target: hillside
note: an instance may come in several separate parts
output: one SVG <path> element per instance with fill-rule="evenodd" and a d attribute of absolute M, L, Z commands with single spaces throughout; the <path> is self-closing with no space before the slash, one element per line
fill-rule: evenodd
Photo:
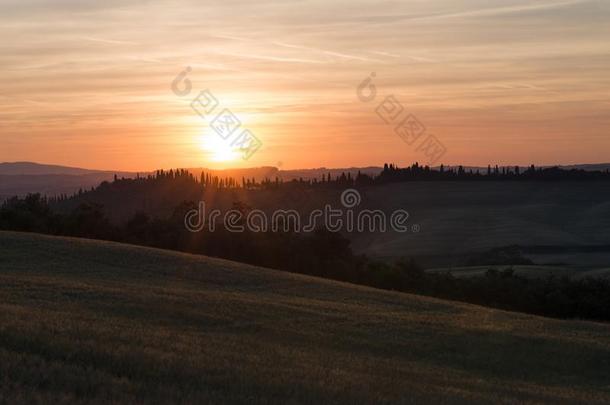
<path fill-rule="evenodd" d="M 419 232 L 366 232 L 346 234 L 355 252 L 390 261 L 406 256 L 414 257 L 426 267 L 464 266 L 468 257 L 490 249 L 515 245 L 529 248 L 524 254 L 536 264 L 566 266 L 579 271 L 606 268 L 610 260 L 610 186 L 610 181 L 497 181 L 477 182 L 455 181 L 418 181 L 357 187 L 362 199 L 356 210 L 381 210 L 388 215 L 395 210 L 403 209 L 409 212 L 409 225 L 419 225 Z M 184 201 L 205 201 L 209 210 L 216 209 L 226 212 L 238 201 L 265 212 L 270 216 L 275 209 L 297 209 L 306 220 L 310 213 L 329 204 L 334 208 L 341 208 L 340 196 L 343 188 L 326 189 L 286 188 L 279 190 L 205 190 L 196 183 L 176 181 L 149 185 L 120 182 L 56 205 L 57 211 L 68 213 L 84 201 L 102 204 L 108 216 L 117 224 L 124 223 L 140 211 L 162 218 L 170 217 L 177 206 Z"/>
<path fill-rule="evenodd" d="M 610 325 L 575 321 L 558 321 L 294 275 L 211 258 L 105 242 L 0 232 L 0 403 L 62 402 L 69 401 L 104 403 L 133 402 L 374 403 L 451 402 L 575 402 L 600 403 L 610 401 L 610 387 L 605 373 L 610 366 Z"/>
<path fill-rule="evenodd" d="M 107 170 L 96 170 L 56 165 L 41 164 L 32 162 L 0 162 L 0 202 L 14 196 L 24 196 L 30 193 L 39 193 L 49 196 L 55 196 L 63 194 L 72 195 L 81 189 L 86 190 L 96 186 L 105 181 L 111 181 L 115 176 L 127 178 L 134 178 L 139 175 L 144 176 L 154 173 L 149 171 L 132 172 Z M 210 175 L 222 178 L 232 178 L 237 180 L 241 183 L 241 178 L 254 179 L 259 182 L 265 179 L 273 179 L 277 178 L 287 181 L 298 179 L 318 179 L 329 174 L 336 177 L 344 173 L 350 173 L 353 177 L 360 171 L 367 174 L 376 175 L 381 171 L 381 167 L 349 168 L 343 169 L 339 168 L 329 169 L 325 168 L 290 170 L 283 170 L 270 166 L 228 169 L 190 168 L 185 169 L 198 178 L 204 172 Z"/>
<path fill-rule="evenodd" d="M 100 171 L 80 168 L 55 165 L 43 164 L 32 162 L 0 162 L 0 175 L 80 175 L 96 173 L 100 173 Z"/>
<path fill-rule="evenodd" d="M 54 165 L 41 164 L 29 162 L 1 162 L 0 167 L 0 202 L 14 196 L 23 196 L 29 193 L 40 193 L 44 195 L 53 196 L 63 194 L 70 195 L 76 193 L 80 188 L 85 190 L 97 186 L 104 181 L 112 181 L 115 175 L 122 177 L 136 177 L 136 173 L 120 171 L 102 171 Z"/>

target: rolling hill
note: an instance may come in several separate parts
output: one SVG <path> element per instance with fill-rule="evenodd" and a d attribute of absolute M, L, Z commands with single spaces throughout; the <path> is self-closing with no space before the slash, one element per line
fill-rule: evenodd
<path fill-rule="evenodd" d="M 498 181 L 476 182 L 448 181 L 414 181 L 358 187 L 362 202 L 354 210 L 381 210 L 389 217 L 394 210 L 403 209 L 409 212 L 409 226 L 419 225 L 419 232 L 345 232 L 355 252 L 382 260 L 394 261 L 402 257 L 414 257 L 426 268 L 464 266 L 467 258 L 490 249 L 515 245 L 528 248 L 525 255 L 538 265 L 566 266 L 579 271 L 606 268 L 610 262 L 610 181 Z M 113 223 L 122 224 L 142 210 L 154 217 L 168 218 L 182 201 L 205 201 L 209 210 L 218 209 L 225 214 L 238 201 L 265 212 L 270 217 L 275 210 L 296 209 L 306 221 L 311 212 L 328 204 L 335 208 L 342 208 L 340 197 L 343 189 L 315 189 L 251 190 L 205 191 L 197 184 L 189 186 L 179 182 L 147 188 L 138 185 L 120 184 L 95 191 L 57 205 L 57 212 L 68 213 L 84 202 L 100 203 Z"/>
<path fill-rule="evenodd" d="M 508 403 L 609 403 L 610 393 L 607 371 L 610 367 L 610 325 L 590 322 L 553 320 L 278 272 L 223 260 L 114 243 L 0 231 L 0 403 L 65 402 L 92 403 L 408 403 L 432 402 L 443 403 L 501 402 Z"/>
<path fill-rule="evenodd" d="M 42 164 L 31 162 L 0 162 L 0 202 L 14 196 L 23 196 L 29 193 L 39 193 L 49 196 L 56 196 L 62 194 L 72 195 L 80 189 L 86 190 L 96 186 L 105 181 L 112 181 L 115 175 L 120 178 L 134 178 L 139 175 L 145 176 L 154 172 L 147 171 L 135 172 L 104 170 L 96 170 L 56 165 Z M 273 179 L 278 178 L 288 181 L 296 179 L 317 179 L 330 173 L 334 178 L 344 173 L 349 173 L 353 176 L 360 172 L 376 176 L 381 171 L 381 167 L 349 168 L 324 168 L 293 170 L 283 170 L 270 166 L 258 167 L 229 169 L 189 168 L 185 169 L 198 178 L 202 172 L 222 178 L 232 178 L 241 182 L 241 178 L 254 179 L 259 182 L 265 179 Z"/>
<path fill-rule="evenodd" d="M 56 165 L 43 164 L 32 162 L 0 162 L 0 175 L 83 175 L 103 172 L 103 171 Z"/>
<path fill-rule="evenodd" d="M 31 162 L 2 162 L 0 166 L 0 202 L 14 196 L 23 196 L 29 193 L 40 193 L 44 195 L 53 196 L 63 194 L 70 195 L 81 189 L 87 189 L 98 186 L 102 181 L 112 181 L 115 175 L 119 177 L 136 177 L 136 173 L 120 171 L 101 171 L 55 165 L 40 164 Z"/>

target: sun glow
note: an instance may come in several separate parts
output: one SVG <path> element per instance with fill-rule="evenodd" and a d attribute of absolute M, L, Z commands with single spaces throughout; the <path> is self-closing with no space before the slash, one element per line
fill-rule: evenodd
<path fill-rule="evenodd" d="M 230 140 L 223 140 L 218 134 L 205 134 L 200 137 L 200 148 L 210 157 L 212 161 L 219 162 L 224 162 L 236 160 L 239 155 L 237 150 L 230 145 Z"/>

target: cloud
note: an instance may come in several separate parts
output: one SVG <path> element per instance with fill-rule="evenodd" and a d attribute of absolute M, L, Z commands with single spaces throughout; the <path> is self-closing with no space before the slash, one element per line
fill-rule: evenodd
<path fill-rule="evenodd" d="M 117 45 L 139 45 L 138 43 L 129 41 L 124 41 L 107 39 L 103 38 L 85 37 L 79 37 L 78 39 L 84 40 L 101 43 Z"/>
<path fill-rule="evenodd" d="M 367 51 L 369 52 L 378 55 L 394 58 L 399 58 L 400 56 L 401 55 L 380 51 Z"/>
<path fill-rule="evenodd" d="M 460 139 L 465 135 L 486 144 L 520 142 L 527 148 L 528 138 L 542 132 L 602 138 L 602 121 L 580 121 L 579 129 L 554 124 L 587 114 L 607 112 L 608 79 L 610 39 L 610 3 L 581 0 L 478 0 L 396 1 L 352 0 L 349 7 L 339 0 L 316 0 L 287 3 L 277 0 L 260 3 L 237 0 L 215 3 L 187 0 L 141 2 L 136 0 L 102 2 L 89 0 L 6 0 L 0 19 L 0 37 L 10 39 L 1 45 L 0 107 L 3 131 L 8 128 L 25 144 L 23 153 L 53 145 L 55 135 L 76 140 L 74 145 L 85 142 L 90 129 L 101 136 L 100 146 L 111 138 L 123 141 L 125 155 L 137 158 L 138 144 L 163 141 L 168 146 L 167 154 L 178 163 L 182 152 L 170 147 L 175 138 L 200 130 L 201 123 L 192 113 L 187 98 L 177 98 L 170 90 L 170 83 L 185 66 L 192 66 L 193 94 L 208 87 L 226 103 L 261 117 L 257 131 L 290 138 L 298 148 L 281 160 L 299 160 L 298 153 L 307 154 L 314 162 L 321 145 L 312 140 L 357 138 L 365 147 L 357 152 L 364 155 L 378 147 L 380 138 L 373 106 L 358 103 L 354 88 L 373 71 L 380 97 L 395 93 L 409 110 L 422 115 L 430 129 L 442 128 L 444 139 Z M 510 131 L 510 119 L 519 118 L 518 131 Z M 379 147 L 375 156 L 400 152 Z M 90 151 L 73 146 L 75 155 L 86 156 Z M 609 142 L 591 146 L 596 150 L 608 150 Z M 507 127 L 496 124 L 495 115 L 503 116 Z M 345 144 L 345 161 L 355 149 Z M 112 155 L 102 156 L 112 165 Z M 23 101 L 40 100 L 44 105 Z"/>
<path fill-rule="evenodd" d="M 255 54 L 237 53 L 223 52 L 218 53 L 222 55 L 237 57 L 239 58 L 254 59 L 276 62 L 295 63 L 320 64 L 324 64 L 324 61 L 308 59 L 300 58 L 296 58 L 284 57 L 267 55 Z"/>
<path fill-rule="evenodd" d="M 509 14 L 521 13 L 533 11 L 549 10 L 571 6 L 583 3 L 590 0 L 569 0 L 569 1 L 534 4 L 526 4 L 513 6 L 501 7 L 486 9 L 472 10 L 464 12 L 438 16 L 435 18 L 475 17 L 494 16 Z"/>
<path fill-rule="evenodd" d="M 382 61 L 377 59 L 368 58 L 340 52 L 325 50 L 317 48 L 298 45 L 280 42 L 273 42 L 273 44 L 282 47 L 305 50 L 329 56 L 333 56 L 345 59 L 356 60 L 368 62 L 375 62 L 382 63 Z"/>

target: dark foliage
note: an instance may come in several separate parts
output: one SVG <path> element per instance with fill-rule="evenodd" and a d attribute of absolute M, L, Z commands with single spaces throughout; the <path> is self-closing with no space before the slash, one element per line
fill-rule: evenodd
<path fill-rule="evenodd" d="M 489 270 L 484 277 L 456 278 L 448 274 L 428 274 L 411 259 L 392 264 L 373 262 L 362 256 L 355 256 L 349 246 L 349 241 L 339 234 L 320 229 L 310 234 L 302 234 L 291 232 L 229 232 L 220 226 L 213 232 L 190 233 L 184 228 L 184 215 L 195 204 L 186 202 L 177 207 L 171 217 L 166 219 L 152 218 L 145 213 L 138 213 L 121 226 L 114 226 L 107 219 L 101 206 L 93 204 L 82 204 L 66 215 L 52 214 L 47 200 L 38 195 L 30 195 L 22 199 L 14 198 L 6 201 L 0 209 L 0 229 L 35 232 L 112 240 L 225 258 L 247 263 L 293 272 L 307 274 L 385 289 L 422 294 L 511 310 L 562 318 L 583 318 L 599 320 L 610 320 L 610 281 L 596 278 L 578 280 L 567 278 L 529 279 L 515 275 L 510 268 L 501 272 Z M 483 260 L 509 261 L 522 260 L 514 249 L 494 251 Z"/>
<path fill-rule="evenodd" d="M 524 170 L 518 167 L 493 167 L 489 166 L 483 174 L 478 170 L 466 169 L 461 166 L 453 168 L 445 168 L 442 164 L 438 170 L 415 163 L 409 167 L 400 168 L 392 164 L 385 164 L 383 170 L 379 176 L 374 179 L 374 183 L 382 183 L 408 181 L 429 181 L 433 180 L 456 181 L 500 181 L 507 180 L 511 181 L 524 180 L 548 181 L 571 180 L 610 180 L 610 171 L 588 171 L 580 169 L 574 169 L 566 170 L 559 167 L 537 168 L 533 165 Z"/>
<path fill-rule="evenodd" d="M 285 182 L 279 178 L 259 180 L 242 178 L 241 181 L 230 177 L 222 178 L 201 172 L 198 178 L 184 168 L 166 171 L 160 170 L 146 177 L 128 178 L 117 178 L 112 182 L 105 182 L 89 191 L 80 191 L 72 196 L 60 195 L 49 198 L 49 203 L 59 203 L 63 206 L 73 206 L 87 200 L 92 200 L 102 204 L 106 199 L 115 200 L 117 192 L 127 196 L 139 196 L 144 207 L 147 203 L 147 199 L 158 199 L 160 195 L 170 195 L 175 192 L 184 195 L 198 195 L 204 190 L 268 190 L 280 189 L 290 194 L 298 194 L 307 189 L 321 189 L 325 188 L 342 189 L 350 187 L 370 186 L 396 182 L 425 181 L 513 181 L 610 180 L 610 171 L 590 171 L 579 169 L 566 170 L 558 167 L 537 168 L 533 165 L 524 170 L 517 167 L 489 167 L 485 173 L 465 169 L 461 166 L 446 168 L 442 165 L 436 169 L 416 163 L 408 167 L 400 168 L 393 164 L 384 164 L 384 168 L 378 176 L 372 176 L 359 172 L 353 176 L 349 173 L 343 173 L 333 178 L 330 173 L 319 178 L 309 179 L 300 178 Z"/>
<path fill-rule="evenodd" d="M 474 255 L 468 258 L 465 263 L 466 266 L 495 265 L 528 265 L 535 264 L 530 260 L 522 255 L 522 249 L 518 246 L 507 246 L 509 247 L 495 248 L 491 249 L 491 250 Z"/>

